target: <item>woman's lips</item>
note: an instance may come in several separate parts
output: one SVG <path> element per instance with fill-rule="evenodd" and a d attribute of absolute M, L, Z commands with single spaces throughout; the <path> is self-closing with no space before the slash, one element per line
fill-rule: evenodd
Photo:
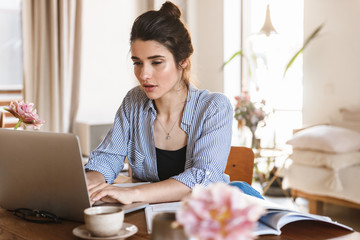
<path fill-rule="evenodd" d="M 145 84 L 144 83 L 143 87 L 146 92 L 151 92 L 155 90 L 156 86 L 157 85 Z"/>

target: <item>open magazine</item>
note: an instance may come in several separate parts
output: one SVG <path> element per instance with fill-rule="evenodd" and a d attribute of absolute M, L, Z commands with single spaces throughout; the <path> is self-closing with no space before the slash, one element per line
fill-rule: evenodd
<path fill-rule="evenodd" d="M 244 194 L 246 198 L 250 198 L 251 201 L 255 201 L 264 206 L 267 211 L 258 221 L 257 227 L 254 231 L 254 235 L 280 235 L 282 227 L 290 223 L 298 221 L 307 220 L 318 222 L 325 222 L 330 224 L 336 226 L 353 231 L 353 229 L 347 226 L 332 220 L 329 217 L 300 212 L 289 209 L 284 208 L 268 201 Z M 155 215 L 159 213 L 166 212 L 176 212 L 181 206 L 181 202 L 171 202 L 171 203 L 149 204 L 145 209 L 146 220 L 148 233 L 151 234 L 152 224 L 152 220 Z"/>
<path fill-rule="evenodd" d="M 281 235 L 281 228 L 286 225 L 293 222 L 305 220 L 315 221 L 320 222 L 325 222 L 337 226 L 347 229 L 352 231 L 353 229 L 347 226 L 340 223 L 334 221 L 329 217 L 305 213 L 287 209 L 282 209 L 279 208 L 275 209 L 267 209 L 266 214 L 261 217 L 258 221 L 257 227 L 254 231 L 254 235 Z"/>

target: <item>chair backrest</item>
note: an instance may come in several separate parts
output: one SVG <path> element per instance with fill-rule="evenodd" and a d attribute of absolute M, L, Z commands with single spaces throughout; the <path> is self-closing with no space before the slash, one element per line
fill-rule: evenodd
<path fill-rule="evenodd" d="M 254 154 L 251 148 L 236 146 L 232 146 L 230 152 L 228 159 L 227 165 L 225 171 L 225 173 L 229 175 L 231 181 L 242 181 L 246 182 L 251 185 L 253 176 L 254 160 Z"/>

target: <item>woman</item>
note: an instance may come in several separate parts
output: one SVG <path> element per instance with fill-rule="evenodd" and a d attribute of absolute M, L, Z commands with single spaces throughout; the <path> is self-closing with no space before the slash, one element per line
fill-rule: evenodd
<path fill-rule="evenodd" d="M 110 202 L 119 202 L 126 204 L 141 201 L 153 203 L 180 200 L 185 196 L 190 193 L 195 184 L 207 185 L 212 182 L 229 182 L 229 178 L 224 172 L 231 143 L 233 110 L 230 102 L 224 95 L 196 89 L 189 81 L 190 60 L 193 50 L 190 35 L 180 18 L 181 13 L 178 7 L 170 2 L 165 2 L 159 11 L 149 11 L 139 16 L 135 21 L 132 28 L 130 40 L 131 46 L 131 58 L 133 62 L 135 75 L 139 82 L 139 86 L 134 88 L 128 92 L 116 114 L 113 126 L 103 141 L 96 150 L 91 153 L 86 169 L 90 196 L 92 203 L 99 200 Z M 134 177 L 142 181 L 148 181 L 152 183 L 128 188 L 122 188 L 110 185 L 124 166 L 124 158 L 127 157 Z"/>

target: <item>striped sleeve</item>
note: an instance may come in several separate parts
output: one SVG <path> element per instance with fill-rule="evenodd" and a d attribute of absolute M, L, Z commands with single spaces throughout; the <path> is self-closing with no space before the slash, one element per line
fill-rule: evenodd
<path fill-rule="evenodd" d="M 128 115 L 129 109 L 129 99 L 128 94 L 124 99 L 115 116 L 114 124 L 103 140 L 97 148 L 93 151 L 91 153 L 89 157 L 89 162 L 85 165 L 85 169 L 99 172 L 103 174 L 107 183 L 113 183 L 119 172 L 123 169 L 125 156 L 127 156 L 130 122 Z"/>
<path fill-rule="evenodd" d="M 192 188 L 197 184 L 200 184 L 205 186 L 212 182 L 229 182 L 229 178 L 224 173 L 231 145 L 232 130 L 233 108 L 228 98 L 221 94 L 212 94 L 211 98 L 203 100 L 197 103 L 196 109 L 203 109 L 204 115 L 200 111 L 196 115 L 199 119 L 196 123 L 196 128 L 201 128 L 201 130 L 197 129 L 200 134 L 197 138 L 193 139 L 195 141 L 193 152 L 191 155 L 191 159 L 189 160 L 184 172 L 174 177 L 173 178 Z"/>

